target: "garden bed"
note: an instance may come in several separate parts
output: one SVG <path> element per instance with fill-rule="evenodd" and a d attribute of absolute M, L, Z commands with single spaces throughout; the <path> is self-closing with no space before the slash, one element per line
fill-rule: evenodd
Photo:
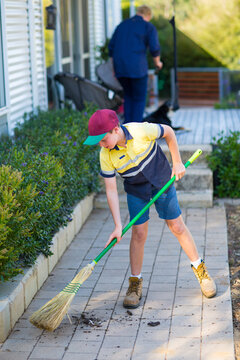
<path fill-rule="evenodd" d="M 237 360 L 240 359 L 240 205 L 230 205 L 226 204 L 227 227 L 228 229 L 228 241 L 229 263 L 230 273 L 231 295 L 232 299 L 233 319 L 234 337 L 236 357 Z"/>

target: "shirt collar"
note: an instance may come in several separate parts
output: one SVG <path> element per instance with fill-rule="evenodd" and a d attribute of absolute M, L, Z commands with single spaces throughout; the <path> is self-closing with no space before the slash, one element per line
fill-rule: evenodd
<path fill-rule="evenodd" d="M 122 125 L 121 126 L 121 127 L 125 135 L 126 140 L 125 144 L 128 142 L 126 141 L 133 139 L 132 135 L 130 133 L 126 127 Z M 114 148 L 115 150 L 119 150 L 119 146 L 118 148 L 117 144 Z"/>
<path fill-rule="evenodd" d="M 123 125 L 121 125 L 121 127 L 124 132 L 126 139 L 126 144 L 127 142 L 127 141 L 133 139 L 132 135 L 130 133 L 127 128 Z"/>
<path fill-rule="evenodd" d="M 140 15 L 136 15 L 138 14 L 135 15 L 131 18 L 136 19 L 144 20 L 142 19 L 144 18 Z"/>

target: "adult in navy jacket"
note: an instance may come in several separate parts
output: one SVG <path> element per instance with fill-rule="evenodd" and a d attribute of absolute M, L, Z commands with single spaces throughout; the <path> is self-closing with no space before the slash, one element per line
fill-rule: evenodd
<path fill-rule="evenodd" d="M 113 59 L 113 63 L 115 74 L 124 89 L 124 111 L 125 123 L 132 122 L 141 122 L 143 118 L 143 114 L 146 102 L 148 73 L 147 54 L 147 50 L 149 49 L 153 59 L 156 68 L 161 69 L 163 65 L 160 59 L 160 47 L 156 28 L 150 22 L 152 15 L 151 9 L 147 6 L 143 5 L 138 8 L 136 15 L 120 23 L 115 30 L 109 44 L 109 56 Z"/>

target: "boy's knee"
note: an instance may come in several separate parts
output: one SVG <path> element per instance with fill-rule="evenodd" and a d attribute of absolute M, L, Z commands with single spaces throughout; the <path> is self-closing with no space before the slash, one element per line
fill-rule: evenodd
<path fill-rule="evenodd" d="M 133 237 L 132 235 L 132 237 L 134 241 L 139 242 L 145 241 L 147 236 L 147 227 L 141 225 L 141 226 L 136 225 L 136 226 L 133 227 L 132 232 Z"/>
<path fill-rule="evenodd" d="M 171 231 L 175 234 L 177 235 L 181 235 L 185 230 L 185 226 L 183 222 L 184 221 L 175 220 L 177 221 L 172 221 L 168 222 L 168 226 Z"/>

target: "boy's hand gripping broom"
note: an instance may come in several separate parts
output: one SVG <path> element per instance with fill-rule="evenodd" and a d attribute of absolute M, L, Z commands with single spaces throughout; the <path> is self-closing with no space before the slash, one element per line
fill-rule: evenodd
<path fill-rule="evenodd" d="M 117 240 L 115 237 L 111 242 L 91 263 L 84 267 L 66 287 L 56 296 L 37 311 L 31 315 L 30 322 L 37 327 L 45 329 L 51 331 L 55 330 L 60 324 L 63 318 L 67 313 L 71 303 L 75 295 L 83 283 L 91 274 L 94 268 L 100 259 L 116 244 Z M 122 237 L 128 230 L 142 215 L 164 192 L 175 180 L 175 174 L 166 184 L 151 200 L 128 224 L 122 231 Z M 186 163 L 184 166 L 186 168 L 202 153 L 202 149 L 198 149 Z"/>

